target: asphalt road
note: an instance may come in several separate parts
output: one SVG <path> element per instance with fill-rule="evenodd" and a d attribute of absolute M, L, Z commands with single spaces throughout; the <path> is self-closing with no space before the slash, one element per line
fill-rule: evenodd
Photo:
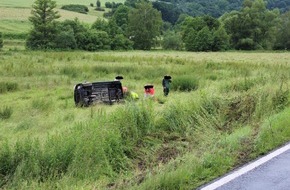
<path fill-rule="evenodd" d="M 200 188 L 202 190 L 214 190 L 212 189 L 221 190 L 290 190 L 290 144 L 288 144 L 259 159 L 258 160 L 248 164 L 213 182 Z"/>

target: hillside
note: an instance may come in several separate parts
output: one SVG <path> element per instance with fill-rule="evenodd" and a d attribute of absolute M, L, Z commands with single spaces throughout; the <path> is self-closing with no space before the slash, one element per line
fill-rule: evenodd
<path fill-rule="evenodd" d="M 0 7 L 31 7 L 31 6 L 35 0 L 1 0 L 0 5 Z M 72 4 L 78 4 L 85 5 L 89 6 L 91 2 L 92 3 L 94 4 L 97 2 L 94 0 L 59 0 L 55 0 L 55 1 L 59 6 L 63 5 Z M 101 0 L 101 3 L 104 4 L 106 2 L 125 2 L 122 0 Z"/>
<path fill-rule="evenodd" d="M 214 17 L 218 17 L 222 15 L 226 12 L 229 12 L 233 10 L 240 10 L 244 1 L 245 0 L 162 0 L 154 2 L 155 6 L 156 7 L 163 12 L 168 8 L 170 9 L 174 9 L 174 12 L 183 13 L 190 14 L 188 15 L 195 16 L 206 15 L 210 15 Z M 270 9 L 279 8 L 280 12 L 285 12 L 289 10 L 290 4 L 290 0 L 268 0 L 267 8 Z"/>

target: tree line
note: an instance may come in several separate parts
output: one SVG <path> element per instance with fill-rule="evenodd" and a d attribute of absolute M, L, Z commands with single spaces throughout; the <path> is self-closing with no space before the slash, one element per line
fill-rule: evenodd
<path fill-rule="evenodd" d="M 154 7 L 154 3 L 144 0 L 126 0 L 124 4 L 120 4 L 112 10 L 107 20 L 103 19 L 98 19 L 90 26 L 83 24 L 77 20 L 67 20 L 62 22 L 56 21 L 60 16 L 55 10 L 56 4 L 53 0 L 36 0 L 32 8 L 32 14 L 29 19 L 33 25 L 33 29 L 30 32 L 26 44 L 29 49 L 78 49 L 91 51 L 104 50 L 128 50 L 133 49 L 150 50 L 152 47 L 161 45 L 164 49 L 168 49 L 194 51 L 219 51 L 231 49 L 242 50 L 251 50 L 264 49 L 268 50 L 277 49 L 289 49 L 290 45 L 290 12 L 281 13 L 278 8 L 271 10 L 267 8 L 267 3 L 262 0 L 243 0 L 242 9 L 224 13 L 219 19 L 209 15 L 197 16 L 193 16 L 186 14 L 180 12 L 168 3 L 167 6 L 172 8 L 172 12 L 166 11 L 159 11 Z M 172 17 L 170 22 L 164 20 L 164 17 L 174 16 L 178 15 L 177 19 Z"/>
<path fill-rule="evenodd" d="M 170 12 L 173 10 L 172 15 L 164 15 L 163 19 L 171 23 L 172 18 L 177 19 L 179 15 L 177 13 L 185 13 L 191 16 L 196 16 L 209 15 L 217 18 L 221 16 L 225 13 L 235 10 L 240 10 L 243 6 L 244 0 L 158 0 L 153 2 L 153 6 L 159 10 L 163 12 Z M 290 0 L 267 0 L 267 9 L 271 9 L 278 8 L 282 14 L 283 13 L 289 11 L 290 5 Z"/>

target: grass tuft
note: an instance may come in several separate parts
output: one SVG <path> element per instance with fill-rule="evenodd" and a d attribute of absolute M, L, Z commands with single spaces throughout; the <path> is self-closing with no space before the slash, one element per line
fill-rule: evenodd
<path fill-rule="evenodd" d="M 18 83 L 12 82 L 0 82 L 0 94 L 3 93 L 10 92 L 14 92 L 18 90 L 19 88 Z"/>
<path fill-rule="evenodd" d="M 11 107 L 5 107 L 1 109 L 0 110 L 0 119 L 4 119 L 2 120 L 7 119 L 8 119 L 12 116 L 13 110 Z"/>
<path fill-rule="evenodd" d="M 192 91 L 197 90 L 199 86 L 199 82 L 197 78 L 190 76 L 186 75 L 184 76 L 180 76 L 176 77 L 172 83 L 172 89 L 177 91 Z"/>

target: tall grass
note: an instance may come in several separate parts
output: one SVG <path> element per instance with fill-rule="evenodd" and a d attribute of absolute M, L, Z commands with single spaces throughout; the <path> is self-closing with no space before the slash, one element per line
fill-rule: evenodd
<path fill-rule="evenodd" d="M 197 78 L 192 76 L 177 76 L 174 80 L 172 84 L 172 88 L 173 90 L 186 91 L 190 91 L 197 90 L 199 85 L 199 82 Z"/>
<path fill-rule="evenodd" d="M 138 189 L 192 189 L 269 150 L 289 140 L 288 130 L 289 102 L 290 95 L 287 86 L 289 82 L 289 54 L 204 53 L 190 53 L 180 52 L 180 56 L 176 57 L 176 52 L 105 52 L 97 53 L 75 52 L 56 52 L 2 51 L 0 58 L 1 90 L 1 102 L 4 106 L 0 108 L 0 188 L 7 189 Z M 85 81 L 103 81 L 112 80 L 119 74 L 125 77 L 122 84 L 140 95 L 139 101 L 129 101 L 111 106 L 100 104 L 87 108 L 75 108 L 73 100 L 73 86 L 77 83 Z M 167 98 L 163 96 L 161 81 L 165 74 L 173 75 L 172 90 Z M 143 86 L 151 82 L 155 88 L 155 97 L 151 99 L 143 99 Z M 265 63 L 260 64 L 258 57 L 265 57 Z M 270 63 L 277 60 L 282 66 Z"/>

